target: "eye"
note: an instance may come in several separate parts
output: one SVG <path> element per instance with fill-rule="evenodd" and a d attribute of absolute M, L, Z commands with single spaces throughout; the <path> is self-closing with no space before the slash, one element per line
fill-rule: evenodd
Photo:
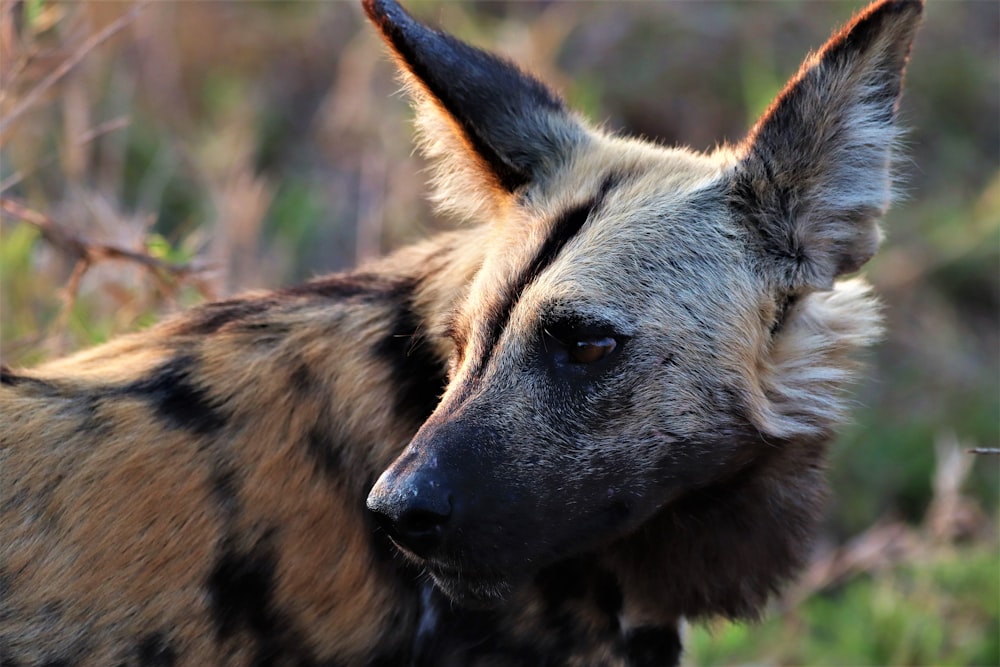
<path fill-rule="evenodd" d="M 542 329 L 544 350 L 557 365 L 565 365 L 583 368 L 592 365 L 596 365 L 618 351 L 628 338 L 619 334 L 607 323 L 584 322 L 576 318 L 553 321 Z"/>
<path fill-rule="evenodd" d="M 589 364 L 597 362 L 611 354 L 617 348 L 617 341 L 609 336 L 572 340 L 565 342 L 569 359 L 572 363 Z"/>

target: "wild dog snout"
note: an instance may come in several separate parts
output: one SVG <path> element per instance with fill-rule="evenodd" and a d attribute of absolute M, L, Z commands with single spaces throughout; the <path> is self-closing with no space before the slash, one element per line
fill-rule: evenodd
<path fill-rule="evenodd" d="M 395 542 L 419 556 L 425 558 L 431 556 L 441 544 L 448 529 L 453 510 L 453 490 L 434 467 L 418 467 L 394 466 L 382 474 L 368 496 L 367 505 L 379 524 Z"/>
<path fill-rule="evenodd" d="M 496 434 L 466 419 L 436 419 L 432 417 L 400 456 L 380 477 L 369 494 L 367 504 L 379 523 L 398 544 L 421 558 L 446 561 L 454 558 L 459 551 L 468 554 L 470 534 L 480 535 L 484 524 L 493 524 L 501 518 L 496 503 L 499 499 L 509 499 L 512 491 L 499 483 L 496 474 L 501 461 L 495 456 Z"/>

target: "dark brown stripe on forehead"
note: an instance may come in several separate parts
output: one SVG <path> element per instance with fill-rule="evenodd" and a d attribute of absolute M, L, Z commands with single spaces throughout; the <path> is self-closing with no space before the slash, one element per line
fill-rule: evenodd
<path fill-rule="evenodd" d="M 565 211 L 553 223 L 549 233 L 531 262 L 523 268 L 514 280 L 505 287 L 496 301 L 489 310 L 486 327 L 487 334 L 482 354 L 471 377 L 480 376 L 510 319 L 513 310 L 527 287 L 539 277 L 543 271 L 549 267 L 569 241 L 576 236 L 593 213 L 602 205 L 608 194 L 622 179 L 621 174 L 613 173 L 606 177 L 597 193 L 591 200 Z"/>

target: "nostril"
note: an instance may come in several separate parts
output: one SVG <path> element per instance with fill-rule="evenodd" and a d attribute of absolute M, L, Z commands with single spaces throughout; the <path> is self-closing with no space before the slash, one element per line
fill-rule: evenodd
<path fill-rule="evenodd" d="M 451 514 L 451 503 L 449 498 L 446 502 L 437 507 L 419 506 L 411 506 L 403 509 L 389 533 L 402 545 L 419 556 L 427 558 L 441 543 L 445 534 L 445 529 Z"/>
<path fill-rule="evenodd" d="M 420 479 L 401 484 L 397 483 L 387 494 L 373 492 L 368 498 L 368 506 L 380 527 L 399 545 L 421 557 L 428 557 L 442 542 L 446 535 L 446 529 L 452 514 L 452 498 L 450 493 L 434 493 L 426 486 L 417 484 Z"/>
<path fill-rule="evenodd" d="M 450 515 L 450 503 L 447 514 L 424 508 L 413 508 L 406 511 L 401 515 L 396 525 L 397 531 L 409 536 L 420 536 L 431 533 L 440 532 Z"/>

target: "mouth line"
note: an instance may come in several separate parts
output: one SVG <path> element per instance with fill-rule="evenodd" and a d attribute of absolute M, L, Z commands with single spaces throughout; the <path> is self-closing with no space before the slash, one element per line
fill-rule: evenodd
<path fill-rule="evenodd" d="M 470 569 L 455 565 L 425 560 L 424 567 L 426 572 L 435 583 L 447 596 L 460 603 L 474 607 L 484 606 L 488 607 L 507 598 L 514 587 L 508 576 L 496 570 L 482 569 Z"/>
<path fill-rule="evenodd" d="M 449 563 L 442 563 L 438 561 L 426 560 L 422 563 L 428 572 L 435 576 L 451 580 L 485 582 L 506 580 L 505 576 L 497 571 L 489 569 L 478 569 L 456 565 Z"/>
<path fill-rule="evenodd" d="M 508 575 L 499 569 L 489 566 L 481 566 L 477 567 L 451 561 L 443 561 L 433 557 L 420 556 L 401 543 L 390 533 L 385 534 L 399 554 L 412 563 L 424 569 L 426 573 L 436 580 L 444 580 L 464 588 L 471 584 L 487 585 L 494 584 L 501 584 L 508 580 Z"/>

